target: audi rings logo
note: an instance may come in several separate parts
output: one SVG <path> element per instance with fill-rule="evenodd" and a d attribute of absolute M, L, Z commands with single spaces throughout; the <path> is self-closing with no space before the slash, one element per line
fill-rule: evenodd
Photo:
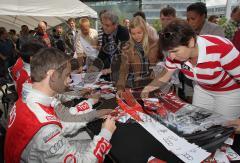
<path fill-rule="evenodd" d="M 63 144 L 63 139 L 59 140 L 58 139 L 57 143 L 56 143 L 52 146 L 51 146 L 49 150 L 50 154 L 55 154 L 58 150 L 62 148 L 64 143 Z"/>
<path fill-rule="evenodd" d="M 16 106 L 14 105 L 10 113 L 9 120 L 8 128 L 10 128 L 12 125 L 16 118 Z"/>

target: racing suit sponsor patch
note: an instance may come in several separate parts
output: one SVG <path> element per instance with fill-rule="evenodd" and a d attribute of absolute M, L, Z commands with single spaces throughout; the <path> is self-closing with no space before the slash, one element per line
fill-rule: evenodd
<path fill-rule="evenodd" d="M 8 128 L 10 128 L 14 122 L 16 118 L 16 105 L 14 105 L 10 113 L 9 119 Z"/>
<path fill-rule="evenodd" d="M 86 110 L 91 109 L 91 108 L 87 102 L 83 102 L 79 104 L 76 106 L 78 112 L 81 112 Z"/>
<path fill-rule="evenodd" d="M 57 116 L 46 116 L 46 118 L 48 121 L 52 121 L 59 120 L 55 117 Z"/>
<path fill-rule="evenodd" d="M 60 134 L 60 131 L 58 130 L 56 130 L 52 132 L 47 135 L 48 136 L 43 137 L 44 144 L 45 143 L 47 143 L 48 142 L 56 136 Z"/>
<path fill-rule="evenodd" d="M 98 162 L 100 163 L 103 162 L 103 155 L 107 153 L 111 147 L 111 145 L 108 141 L 103 138 L 101 138 L 100 141 L 98 141 L 97 145 L 94 151 L 94 155 L 98 158 Z"/>
<path fill-rule="evenodd" d="M 49 155 L 54 155 L 55 154 L 62 148 L 64 144 L 64 140 L 63 139 L 59 139 L 56 143 L 49 148 L 49 153 L 48 151 Z"/>

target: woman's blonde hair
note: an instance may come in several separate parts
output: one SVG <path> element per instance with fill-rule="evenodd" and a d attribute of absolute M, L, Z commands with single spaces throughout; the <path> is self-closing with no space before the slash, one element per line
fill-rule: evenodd
<path fill-rule="evenodd" d="M 147 26 L 143 18 L 139 16 L 137 16 L 133 18 L 130 22 L 129 26 L 130 40 L 130 44 L 133 48 L 135 44 L 135 42 L 132 37 L 131 34 L 131 29 L 138 27 L 142 29 L 143 31 L 143 35 L 142 44 L 145 55 L 148 55 L 149 49 L 149 42 L 148 37 Z"/>

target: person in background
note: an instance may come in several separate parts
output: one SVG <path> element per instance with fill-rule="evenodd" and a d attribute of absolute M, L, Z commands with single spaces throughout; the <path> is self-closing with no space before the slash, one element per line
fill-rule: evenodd
<path fill-rule="evenodd" d="M 10 114 L 10 118 L 7 129 L 4 150 L 4 156 L 5 162 L 17 163 L 18 162 L 79 162 L 103 162 L 105 154 L 107 154 L 111 147 L 109 142 L 113 133 L 116 129 L 115 122 L 111 117 L 107 117 L 105 122 L 103 124 L 99 135 L 94 137 L 90 144 L 84 146 L 79 141 L 71 142 L 64 136 L 64 128 L 66 123 L 60 121 L 61 116 L 56 116 L 56 110 L 53 108 L 56 104 L 54 96 L 58 93 L 63 93 L 70 82 L 69 76 L 71 72 L 70 57 L 56 48 L 46 48 L 41 50 L 36 54 L 35 54 L 31 60 L 31 72 L 32 88 L 24 101 L 21 97 L 12 109 Z M 69 112 L 73 115 L 78 115 L 78 112 L 83 106 L 79 106 L 78 109 L 69 109 Z M 84 106 L 89 107 L 86 101 Z"/>
<path fill-rule="evenodd" d="M 148 23 L 147 24 L 145 13 L 141 11 L 139 11 L 135 13 L 134 12 L 133 17 L 140 16 L 143 18 L 146 23 L 147 27 L 148 34 L 149 36 L 152 40 L 156 40 L 157 42 L 158 38 L 158 35 L 156 29 L 153 27 Z"/>
<path fill-rule="evenodd" d="M 7 31 L 4 27 L 0 27 L 0 62 L 2 66 L 0 69 L 1 73 L 3 78 L 7 80 L 7 82 L 9 82 L 11 81 L 8 73 L 8 68 L 12 66 L 15 62 L 16 52 L 14 44 L 9 38 Z"/>
<path fill-rule="evenodd" d="M 238 50 L 239 52 L 240 50 L 240 28 L 235 32 L 232 42 L 234 45 Z"/>
<path fill-rule="evenodd" d="M 232 41 L 233 38 L 236 31 L 237 31 L 240 21 L 240 7 L 238 6 L 237 6 L 232 10 L 231 15 L 231 19 L 224 24 L 223 25 L 224 30 L 225 34 L 225 37 Z"/>
<path fill-rule="evenodd" d="M 21 28 L 20 35 L 17 41 L 16 46 L 17 49 L 20 55 L 21 55 L 20 51 L 21 51 L 22 46 L 32 39 L 31 35 L 29 33 L 29 29 L 27 25 L 22 25 Z M 23 61 L 21 57 L 18 57 L 18 58 L 15 64 L 10 68 L 10 72 L 9 73 L 14 82 L 16 88 L 16 83 L 18 71 L 21 69 L 22 69 L 23 65 Z"/>
<path fill-rule="evenodd" d="M 188 22 L 192 27 L 198 35 L 208 34 L 215 35 L 223 37 L 225 37 L 224 30 L 218 25 L 211 23 L 206 20 L 207 16 L 207 8 L 205 3 L 199 2 L 197 2 L 192 4 L 187 7 L 187 20 Z"/>
<path fill-rule="evenodd" d="M 80 28 L 80 29 L 77 35 L 76 42 L 76 51 L 78 58 L 85 57 L 90 57 L 97 58 L 98 54 L 97 46 L 98 42 L 98 33 L 95 29 L 91 28 L 90 22 L 88 18 L 82 18 L 79 20 Z"/>
<path fill-rule="evenodd" d="M 161 8 L 160 15 L 160 20 L 162 27 L 162 29 L 161 30 L 162 30 L 172 21 L 176 19 L 176 10 L 173 8 L 169 6 L 166 7 L 162 9 Z M 164 55 L 163 59 L 164 61 L 167 55 L 167 52 L 166 51 L 162 51 L 163 55 Z M 160 31 L 158 31 L 160 32 L 162 31 Z"/>
<path fill-rule="evenodd" d="M 30 41 L 21 46 L 22 47 L 20 53 L 20 58 L 21 58 L 23 62 L 23 66 L 17 70 L 16 75 L 15 86 L 17 91 L 18 97 L 21 97 L 22 95 L 22 89 L 24 82 L 31 83 L 30 76 L 31 75 L 30 68 L 30 61 L 34 54 L 36 54 L 40 49 L 44 47 L 44 45 L 39 42 L 35 41 Z"/>
<path fill-rule="evenodd" d="M 168 82 L 175 70 L 179 68 L 187 78 L 195 81 L 196 85 L 194 86 L 193 105 L 211 110 L 224 115 L 229 118 L 236 118 L 240 117 L 240 86 L 239 82 L 240 78 L 240 55 L 238 51 L 228 39 L 212 35 L 203 35 L 197 36 L 189 24 L 182 20 L 174 20 L 164 29 L 160 36 L 161 47 L 169 52 L 169 55 L 166 60 L 165 65 L 166 70 L 163 75 L 156 79 L 142 90 L 142 98 L 147 98 L 149 93 L 157 89 L 164 83 Z"/>
<path fill-rule="evenodd" d="M 206 34 L 215 35 L 219 36 L 224 37 L 224 32 L 222 28 L 218 25 L 211 23 L 206 20 L 207 16 L 207 8 L 205 3 L 199 2 L 197 2 L 192 4 L 187 7 L 187 20 L 190 26 L 193 28 L 197 35 L 204 35 Z M 193 91 L 193 85 L 192 81 L 187 78 L 180 71 L 179 76 L 179 78 L 182 84 L 182 89 L 179 89 L 179 93 L 181 98 L 186 101 L 190 103 L 192 103 Z"/>
<path fill-rule="evenodd" d="M 14 44 L 15 45 L 18 39 L 18 36 L 16 30 L 12 29 L 10 29 L 8 33 L 9 35 L 10 40 L 11 39 Z"/>
<path fill-rule="evenodd" d="M 129 28 L 129 26 L 130 20 L 126 18 L 124 19 L 123 20 L 123 24 L 128 30 Z"/>
<path fill-rule="evenodd" d="M 154 54 L 150 54 L 148 55 L 153 56 L 157 53 L 159 54 L 158 57 L 160 59 L 164 58 L 163 57 L 163 56 L 160 52 L 158 41 L 159 41 L 159 37 L 157 32 L 155 28 L 153 27 L 148 23 L 147 24 L 145 13 L 141 11 L 139 11 L 135 13 L 134 12 L 133 17 L 139 16 L 142 17 L 145 22 L 147 27 L 147 31 L 149 39 L 153 41 L 149 48 L 150 49 L 155 49 L 153 50 L 152 50 L 149 52 Z M 157 47 L 159 48 L 156 48 Z"/>
<path fill-rule="evenodd" d="M 176 10 L 173 8 L 169 6 L 167 7 L 166 7 L 162 9 L 161 8 L 160 15 L 160 20 L 162 27 L 163 30 L 169 23 L 175 19 L 176 19 Z"/>
<path fill-rule="evenodd" d="M 123 91 L 126 85 L 131 87 L 135 87 L 136 82 L 145 80 L 150 78 L 151 73 L 150 69 L 150 65 L 155 65 L 158 60 L 158 51 L 149 48 L 151 44 L 152 44 L 154 40 L 151 40 L 148 35 L 147 28 L 147 26 L 144 20 L 139 16 L 135 16 L 130 22 L 129 27 L 130 39 L 128 43 L 123 48 L 122 60 L 125 62 L 121 62 L 120 70 L 119 79 L 117 83 L 117 90 L 119 91 Z M 155 54 L 150 52 L 155 51 Z M 157 49 L 158 49 L 158 47 L 154 47 Z"/>
<path fill-rule="evenodd" d="M 36 30 L 29 30 L 30 39 L 31 38 L 33 38 L 36 33 Z"/>
<path fill-rule="evenodd" d="M 210 17 L 209 15 L 208 21 L 215 24 L 218 24 L 219 20 L 219 17 L 216 15 L 211 15 Z"/>
<path fill-rule="evenodd" d="M 176 19 L 176 10 L 172 7 L 168 6 L 162 9 L 161 8 L 160 15 L 160 20 L 162 27 L 161 31 L 162 30 L 171 22 Z M 167 56 L 168 56 L 168 52 L 163 50 L 162 50 L 159 52 L 164 55 L 163 56 L 162 58 L 156 65 L 153 69 L 154 73 L 154 76 L 158 76 L 161 72 L 164 69 L 162 69 L 164 62 L 165 61 Z M 180 84 L 179 79 L 179 71 L 175 71 L 175 72 L 172 76 L 172 78 L 170 82 L 176 85 Z M 161 32 L 160 30 L 159 32 Z M 161 49 L 161 47 L 159 48 Z"/>
<path fill-rule="evenodd" d="M 104 32 L 103 33 L 103 29 L 101 25 L 98 29 L 98 49 L 101 49 L 102 45 L 102 36 Z M 102 14 L 106 12 L 108 10 L 101 10 L 99 13 L 99 18 L 102 25 Z"/>
<path fill-rule="evenodd" d="M 108 80 L 117 81 L 118 77 L 118 74 L 120 66 L 120 56 L 121 46 L 126 42 L 129 40 L 129 36 L 128 29 L 119 24 L 119 19 L 117 15 L 113 12 L 109 10 L 102 13 L 101 17 L 103 32 L 104 32 L 102 36 L 102 44 L 98 57 L 102 62 L 104 66 L 104 68 L 102 71 L 103 76 L 105 80 Z M 111 73 L 111 77 L 110 79 L 110 75 Z"/>
<path fill-rule="evenodd" d="M 29 35 L 30 37 L 29 33 L 29 29 L 27 25 L 22 25 L 21 27 L 20 36 L 17 41 L 16 46 L 17 49 L 20 50 L 21 50 L 21 48 L 23 45 L 24 44 L 28 42 L 30 38 Z"/>
<path fill-rule="evenodd" d="M 44 21 L 40 21 L 38 25 L 37 32 L 34 36 L 34 39 L 36 39 L 43 43 L 45 47 L 51 47 L 51 43 L 49 35 L 47 32 L 47 23 Z"/>
<path fill-rule="evenodd" d="M 55 29 L 55 34 L 54 32 L 51 38 L 51 43 L 52 47 L 54 47 L 64 52 L 66 52 L 66 48 L 65 41 L 63 35 L 63 28 L 61 26 L 57 26 Z"/>
<path fill-rule="evenodd" d="M 95 59 L 97 58 L 99 53 L 98 48 L 98 32 L 94 29 L 90 27 L 90 22 L 88 18 L 81 18 L 79 21 L 80 26 L 80 30 L 78 32 L 76 40 L 76 50 L 77 58 L 79 62 L 80 66 L 79 71 L 83 70 L 81 69 L 86 69 L 88 65 L 87 64 L 87 60 L 90 59 Z M 85 67 L 82 67 L 83 66 Z"/>
<path fill-rule="evenodd" d="M 74 18 L 69 18 L 67 21 L 68 27 L 69 25 L 69 30 L 66 32 L 64 38 L 65 36 L 65 42 L 67 46 L 67 53 L 72 56 L 77 57 L 75 52 L 76 50 L 75 45 L 76 47 L 76 39 L 78 31 L 77 31 L 76 27 L 76 23 Z"/>

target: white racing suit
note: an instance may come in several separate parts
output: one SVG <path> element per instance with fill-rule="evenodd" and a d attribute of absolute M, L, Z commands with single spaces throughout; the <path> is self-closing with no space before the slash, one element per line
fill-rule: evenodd
<path fill-rule="evenodd" d="M 82 162 L 86 163 L 93 162 L 102 162 L 106 153 L 110 150 L 111 146 L 109 142 L 112 134 L 107 129 L 102 129 L 98 136 L 95 136 L 90 144 L 82 149 L 80 143 L 71 144 L 64 136 L 64 128 L 72 125 L 66 125 L 57 117 L 55 112 L 51 104 L 53 102 L 53 98 L 45 95 L 33 89 L 31 89 L 26 99 L 26 103 L 21 99 L 18 100 L 15 105 L 11 111 L 10 116 L 6 137 L 5 152 L 4 151 L 6 163 L 23 162 Z M 80 129 L 77 127 L 72 127 L 70 131 L 76 129 Z M 68 123 L 76 124 L 79 122 L 66 122 Z M 82 126 L 87 122 L 84 122 L 78 126 Z"/>
<path fill-rule="evenodd" d="M 87 123 L 95 119 L 96 118 L 102 117 L 107 114 L 111 112 L 111 110 L 109 109 L 94 110 L 93 107 L 94 102 L 93 99 L 84 100 L 75 106 L 70 108 L 66 107 L 63 105 L 61 103 L 58 99 L 54 98 L 50 98 L 51 100 L 51 105 L 54 109 L 57 116 L 60 119 L 64 136 L 67 135 L 71 135 L 75 134 L 78 130 L 86 126 Z M 32 90 L 32 84 L 30 83 L 24 83 L 23 85 L 22 98 L 24 102 L 26 102 L 27 94 L 28 96 L 30 92 L 32 92 L 28 98 L 28 99 L 35 100 L 39 100 L 38 96 L 35 96 L 35 95 Z"/>

